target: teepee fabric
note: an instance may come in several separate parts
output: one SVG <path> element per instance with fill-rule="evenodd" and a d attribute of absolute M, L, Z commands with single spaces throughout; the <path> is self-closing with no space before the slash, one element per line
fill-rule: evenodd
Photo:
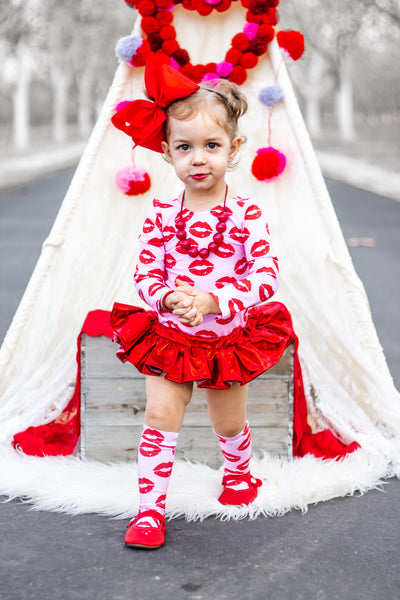
<path fill-rule="evenodd" d="M 319 460 L 308 457 L 287 463 L 268 458 L 258 461 L 253 474 L 274 480 L 281 496 L 268 495 L 253 514 L 277 514 L 309 503 L 374 487 L 381 478 L 400 474 L 400 396 L 393 383 L 372 321 L 365 291 L 355 272 L 296 101 L 278 46 L 274 41 L 242 87 L 249 101 L 249 111 L 241 121 L 241 131 L 248 139 L 241 152 L 239 165 L 229 174 L 229 183 L 236 192 L 255 198 L 265 208 L 280 261 L 280 289 L 276 298 L 288 307 L 300 342 L 299 350 L 311 424 L 314 430 L 330 429 L 346 444 L 356 440 L 362 448 L 340 462 Z M 143 69 L 120 65 L 100 116 L 53 227 L 43 246 L 43 251 L 0 351 L 0 446 L 1 494 L 25 495 L 43 507 L 77 512 L 89 510 L 122 515 L 128 513 L 122 499 L 129 467 L 130 490 L 136 489 L 133 468 L 126 465 L 100 465 L 75 458 L 28 458 L 10 449 L 13 435 L 29 427 L 50 422 L 61 412 L 73 395 L 76 371 L 76 340 L 87 313 L 95 309 L 110 310 L 114 301 L 144 306 L 133 288 L 132 277 L 137 255 L 137 238 L 153 197 L 165 199 L 181 190 L 172 168 L 157 154 L 138 148 L 134 160 L 149 173 L 153 185 L 145 195 L 130 197 L 119 192 L 114 179 L 116 171 L 130 160 L 131 140 L 112 126 L 110 120 L 119 101 L 143 97 Z M 189 48 L 192 57 L 200 62 L 223 61 L 228 39 L 243 27 L 245 10 L 235 4 L 226 14 L 213 13 L 205 19 L 176 5 L 173 16 L 181 46 Z M 251 174 L 251 165 L 258 149 L 267 145 L 267 108 L 258 101 L 258 93 L 266 85 L 272 84 L 276 73 L 285 98 L 274 110 L 272 120 L 272 144 L 287 156 L 287 166 L 280 179 L 269 183 L 259 182 Z M 191 495 L 176 485 L 172 487 L 171 513 L 201 518 L 209 514 L 236 516 L 237 512 L 214 505 L 193 507 Z M 175 470 L 207 481 L 212 490 L 216 473 L 202 465 L 181 466 Z M 87 502 L 84 482 L 91 477 L 97 481 L 98 495 Z M 35 472 L 42 480 L 60 478 L 59 485 L 35 484 Z M 307 476 L 311 488 L 303 489 L 299 482 Z M 114 501 L 108 483 L 114 481 Z M 173 494 L 181 494 L 179 502 Z"/>

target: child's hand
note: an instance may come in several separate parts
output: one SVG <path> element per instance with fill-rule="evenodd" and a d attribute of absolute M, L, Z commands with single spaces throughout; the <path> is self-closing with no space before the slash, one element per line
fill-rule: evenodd
<path fill-rule="evenodd" d="M 164 302 L 165 306 L 175 314 L 179 316 L 179 320 L 183 323 L 192 326 L 197 326 L 203 321 L 203 317 L 195 304 L 195 298 L 192 294 L 191 296 L 177 288 L 174 292 L 170 293 L 166 298 Z"/>
<path fill-rule="evenodd" d="M 203 292 L 192 286 L 178 279 L 176 281 L 177 287 L 175 291 L 184 293 L 188 298 L 194 298 L 195 302 L 194 303 L 200 313 L 204 316 L 207 314 L 220 314 L 220 309 L 216 301 L 213 296 L 205 292 Z M 175 306 L 174 314 L 185 314 L 185 312 L 175 312 L 175 311 L 180 311 L 186 306 L 180 305 Z"/>

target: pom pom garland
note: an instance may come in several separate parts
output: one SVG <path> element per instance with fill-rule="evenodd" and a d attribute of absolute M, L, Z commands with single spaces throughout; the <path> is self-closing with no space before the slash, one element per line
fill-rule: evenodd
<path fill-rule="evenodd" d="M 233 64 L 229 62 L 225 61 L 221 61 L 223 62 L 218 63 L 216 67 L 216 71 L 219 76 L 222 77 L 226 77 L 232 73 L 233 69 Z"/>
<path fill-rule="evenodd" d="M 286 156 L 273 147 L 267 147 L 265 148 L 261 148 L 257 150 L 257 154 L 253 161 L 251 169 L 252 173 L 257 180 L 262 181 L 271 181 L 277 178 L 283 171 L 286 165 Z"/>
<path fill-rule="evenodd" d="M 274 106 L 280 102 L 284 99 L 284 93 L 281 87 L 276 85 L 272 85 L 266 87 L 261 90 L 258 97 L 261 103 L 270 108 Z"/>
<path fill-rule="evenodd" d="M 149 190 L 151 186 L 151 181 L 149 176 L 145 169 L 134 164 L 131 164 L 118 170 L 115 176 L 115 180 L 118 187 L 123 193 L 130 196 L 143 194 Z"/>

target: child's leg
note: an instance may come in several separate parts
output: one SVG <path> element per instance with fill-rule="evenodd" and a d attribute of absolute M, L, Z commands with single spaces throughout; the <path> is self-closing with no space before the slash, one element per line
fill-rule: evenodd
<path fill-rule="evenodd" d="M 236 383 L 228 390 L 207 390 L 207 397 L 210 420 L 219 441 L 224 459 L 224 476 L 223 480 L 224 490 L 219 499 L 222 504 L 248 504 L 254 500 L 257 495 L 257 488 L 262 483 L 250 475 L 251 441 L 251 434 L 249 425 L 246 420 L 247 386 L 241 386 Z"/>
<path fill-rule="evenodd" d="M 175 449 L 180 429 L 182 425 L 186 407 L 190 400 L 192 391 L 192 384 L 180 384 L 168 381 L 164 377 L 148 376 L 146 380 L 147 403 L 145 417 L 145 423 L 139 445 L 138 460 L 138 477 L 140 502 L 138 515 L 130 524 L 125 540 L 126 544 L 133 547 L 156 548 L 164 543 L 165 519 L 164 521 L 166 496 L 173 465 Z"/>

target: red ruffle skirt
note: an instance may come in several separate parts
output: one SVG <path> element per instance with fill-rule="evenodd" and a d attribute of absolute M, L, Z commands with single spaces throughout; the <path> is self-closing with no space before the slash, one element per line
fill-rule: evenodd
<path fill-rule="evenodd" d="M 208 339 L 196 337 L 167 327 L 159 323 L 155 312 L 123 304 L 114 304 L 110 322 L 114 333 L 114 340 L 122 346 L 116 354 L 122 362 L 130 361 L 142 374 L 159 375 L 164 372 L 166 379 L 177 382 L 185 382 L 196 381 L 199 388 L 227 389 L 235 382 L 246 384 L 278 362 L 289 343 L 293 340 L 290 314 L 282 303 L 272 302 L 249 309 L 246 327 L 234 331 L 226 336 Z"/>

